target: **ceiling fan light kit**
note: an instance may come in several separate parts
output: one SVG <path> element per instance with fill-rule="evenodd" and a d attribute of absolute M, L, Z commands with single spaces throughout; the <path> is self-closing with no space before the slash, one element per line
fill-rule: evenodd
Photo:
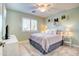
<path fill-rule="evenodd" d="M 42 12 L 44 12 L 49 9 L 50 9 L 52 5 L 48 3 L 39 3 L 35 5 L 37 7 L 37 11 L 38 10 Z"/>

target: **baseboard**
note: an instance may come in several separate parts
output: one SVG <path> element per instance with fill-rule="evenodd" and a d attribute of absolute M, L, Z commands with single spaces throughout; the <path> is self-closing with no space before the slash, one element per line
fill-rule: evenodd
<path fill-rule="evenodd" d="M 71 45 L 74 47 L 79 48 L 79 46 L 74 44 L 75 45 Z"/>
<path fill-rule="evenodd" d="M 24 41 L 19 41 L 19 43 L 24 43 L 29 41 L 27 40 L 22 40 Z"/>

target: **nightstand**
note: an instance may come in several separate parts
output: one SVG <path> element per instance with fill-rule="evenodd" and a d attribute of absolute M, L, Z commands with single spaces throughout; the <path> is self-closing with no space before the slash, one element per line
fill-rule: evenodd
<path fill-rule="evenodd" d="M 63 36 L 64 36 L 63 40 L 64 38 L 64 44 L 71 46 L 72 46 L 72 41 L 74 33 L 72 25 L 68 25 L 68 27 L 67 25 Z"/>
<path fill-rule="evenodd" d="M 71 47 L 72 45 L 72 37 L 68 36 L 70 37 L 65 36 L 67 37 L 64 37 L 64 44 L 67 45 Z"/>

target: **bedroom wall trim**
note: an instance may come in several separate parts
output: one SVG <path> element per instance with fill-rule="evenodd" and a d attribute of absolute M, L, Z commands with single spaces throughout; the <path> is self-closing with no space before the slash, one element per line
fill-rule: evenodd
<path fill-rule="evenodd" d="M 72 47 L 79 48 L 79 46 L 75 44 L 73 44 Z"/>

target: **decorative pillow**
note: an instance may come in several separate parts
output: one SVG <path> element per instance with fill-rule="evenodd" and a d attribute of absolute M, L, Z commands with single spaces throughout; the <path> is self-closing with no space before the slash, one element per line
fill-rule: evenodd
<path fill-rule="evenodd" d="M 52 30 L 50 29 L 45 32 L 48 34 L 52 34 L 56 35 L 56 30 Z"/>

